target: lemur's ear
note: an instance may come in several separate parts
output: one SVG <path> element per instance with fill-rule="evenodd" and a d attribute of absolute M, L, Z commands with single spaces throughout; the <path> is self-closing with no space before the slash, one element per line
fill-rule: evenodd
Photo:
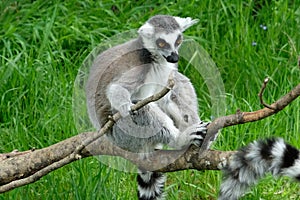
<path fill-rule="evenodd" d="M 200 20 L 196 19 L 193 19 L 189 17 L 185 18 L 175 17 L 174 18 L 177 22 L 179 25 L 182 32 L 183 32 L 188 28 L 195 24 Z"/>
<path fill-rule="evenodd" d="M 138 33 L 140 35 L 148 38 L 152 37 L 152 36 L 154 33 L 154 27 L 147 22 L 145 24 L 139 28 Z"/>

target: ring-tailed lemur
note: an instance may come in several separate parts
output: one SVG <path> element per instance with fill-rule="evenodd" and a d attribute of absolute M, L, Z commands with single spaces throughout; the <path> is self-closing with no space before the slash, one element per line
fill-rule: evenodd
<path fill-rule="evenodd" d="M 190 80 L 177 70 L 178 54 L 178 50 L 183 40 L 183 32 L 198 21 L 190 18 L 184 18 L 162 15 L 158 15 L 151 18 L 142 26 L 138 30 L 139 37 L 123 44 L 111 48 L 100 54 L 95 60 L 91 69 L 86 90 L 88 109 L 90 118 L 94 126 L 98 129 L 107 122 L 109 116 L 117 112 L 121 112 L 122 118 L 115 123 L 110 132 L 105 135 L 114 143 L 125 150 L 133 152 L 141 152 L 145 153 L 153 151 L 159 144 L 165 144 L 176 149 L 180 149 L 192 144 L 200 145 L 206 133 L 208 123 L 203 123 L 198 116 L 198 107 L 196 94 Z M 163 190 L 165 177 L 162 173 L 144 171 L 140 170 L 137 177 L 138 185 L 138 198 L 142 200 L 154 200 L 163 198 Z M 173 76 L 175 84 L 171 92 L 170 92 L 157 102 L 153 102 L 133 113 L 130 112 L 130 108 L 135 102 L 146 98 L 160 91 L 167 83 L 170 73 Z"/>
<path fill-rule="evenodd" d="M 273 138 L 265 140 L 256 141 L 248 145 L 233 155 L 231 160 L 228 165 L 223 170 L 225 178 L 221 185 L 219 196 L 218 200 L 237 200 L 250 186 L 255 184 L 258 180 L 264 176 L 269 172 L 273 175 L 282 176 L 287 176 L 295 179 L 300 181 L 300 154 L 299 150 L 286 143 L 280 138 Z"/>
<path fill-rule="evenodd" d="M 182 32 L 198 21 L 187 18 L 157 15 L 151 18 L 138 30 L 139 37 L 126 43 L 114 47 L 104 52 L 97 57 L 91 69 L 86 90 L 89 115 L 94 126 L 98 129 L 108 121 L 109 116 L 119 111 L 124 117 L 116 123 L 107 135 L 113 142 L 124 149 L 134 152 L 148 152 L 154 150 L 157 145 L 161 143 L 177 148 L 182 148 L 192 143 L 200 145 L 206 133 L 207 123 L 203 123 L 198 116 L 198 108 L 196 95 L 193 87 L 188 78 L 177 71 L 178 51 L 183 38 Z M 271 139 L 252 143 L 235 154 L 228 166 L 224 169 L 225 179 L 221 186 L 219 200 L 236 200 L 244 193 L 247 188 L 253 184 L 266 173 L 270 172 L 276 175 L 286 175 L 300 180 L 300 156 L 298 150 L 285 143 L 280 139 Z M 138 184 L 138 198 L 146 200 L 162 199 L 165 179 L 163 174 L 155 172 L 140 171 L 137 178 Z M 148 105 L 134 113 L 130 113 L 130 106 L 135 102 L 143 99 L 157 92 L 166 85 L 170 72 L 174 75 L 175 85 L 171 92 L 157 102 Z"/>

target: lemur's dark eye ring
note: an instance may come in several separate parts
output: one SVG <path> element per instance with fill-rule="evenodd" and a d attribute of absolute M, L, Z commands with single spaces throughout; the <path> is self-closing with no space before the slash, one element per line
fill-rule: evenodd
<path fill-rule="evenodd" d="M 180 36 L 179 35 L 175 43 L 176 46 L 180 45 L 182 42 L 182 37 Z"/>
<path fill-rule="evenodd" d="M 160 38 L 156 40 L 156 43 L 159 48 L 169 48 L 169 44 L 163 39 Z"/>

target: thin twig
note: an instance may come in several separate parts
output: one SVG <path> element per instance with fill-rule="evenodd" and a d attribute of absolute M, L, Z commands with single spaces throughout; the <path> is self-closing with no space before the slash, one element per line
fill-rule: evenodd
<path fill-rule="evenodd" d="M 260 92 L 258 94 L 260 102 L 264 107 L 271 109 L 275 111 L 278 109 L 264 102 L 263 97 L 263 93 L 266 87 L 268 82 L 269 82 L 269 78 L 265 78 L 262 85 Z"/>
<path fill-rule="evenodd" d="M 269 106 L 277 109 L 271 109 L 266 107 L 262 109 L 256 111 L 250 112 L 242 112 L 240 111 L 235 114 L 217 118 L 213 122 L 209 124 L 208 129 L 207 135 L 206 136 L 199 151 L 199 160 L 202 156 L 201 152 L 203 152 L 209 149 L 211 145 L 216 139 L 218 135 L 218 131 L 223 128 L 234 125 L 257 121 L 272 115 L 282 110 L 283 109 L 294 100 L 298 97 L 300 96 L 300 84 L 299 84 L 288 93 L 279 99 L 271 105 Z"/>

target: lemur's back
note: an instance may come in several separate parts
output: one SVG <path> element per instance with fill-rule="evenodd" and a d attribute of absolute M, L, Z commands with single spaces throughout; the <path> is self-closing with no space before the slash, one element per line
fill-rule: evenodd
<path fill-rule="evenodd" d="M 95 127 L 99 128 L 107 121 L 107 117 L 112 114 L 111 106 L 106 96 L 106 90 L 108 85 L 114 80 L 118 78 L 123 74 L 134 68 L 137 70 L 143 70 L 143 67 L 138 67 L 151 62 L 150 56 L 147 52 L 142 46 L 140 39 L 134 39 L 130 41 L 123 44 L 118 45 L 109 49 L 98 55 L 93 64 L 90 71 L 89 78 L 87 84 L 86 93 L 88 104 L 88 111 L 93 124 Z M 140 79 L 141 82 L 144 77 L 134 77 L 134 79 Z"/>

